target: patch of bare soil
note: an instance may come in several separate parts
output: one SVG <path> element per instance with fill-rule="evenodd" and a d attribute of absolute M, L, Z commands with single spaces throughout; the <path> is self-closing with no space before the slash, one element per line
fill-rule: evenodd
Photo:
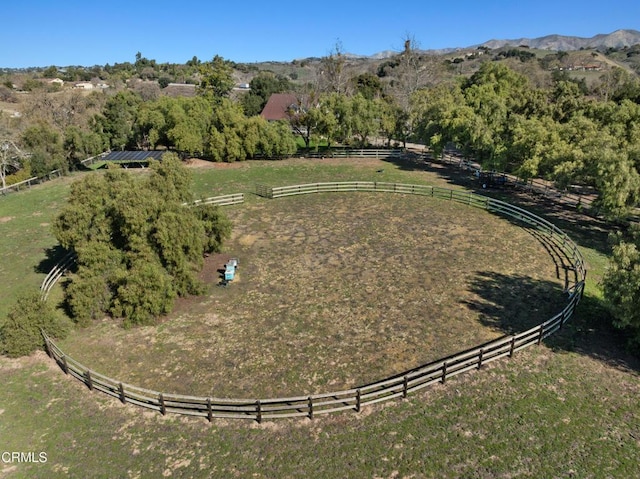
<path fill-rule="evenodd" d="M 238 168 L 242 166 L 242 162 L 226 163 L 228 162 L 216 162 L 204 160 L 196 158 L 192 158 L 185 160 L 184 164 L 190 168 L 206 168 L 227 169 Z"/>
<path fill-rule="evenodd" d="M 333 193 L 260 201 L 230 212 L 235 228 L 223 254 L 208 257 L 200 278 L 209 286 L 204 296 L 181 300 L 173 314 L 156 326 L 124 331 L 108 320 L 82 331 L 64 343 L 65 351 L 96 371 L 129 383 L 166 392 L 223 397 L 274 397 L 340 390 L 378 380 L 511 332 L 528 328 L 557 313 L 567 296 L 562 294 L 563 280 L 545 247 L 530 232 L 486 212 L 453 203 L 418 196 L 365 193 L 337 194 Z M 232 256 L 241 259 L 237 279 L 227 287 L 218 286 L 222 266 Z"/>
<path fill-rule="evenodd" d="M 348 161 L 353 161 L 363 166 L 371 165 L 376 166 L 380 166 L 380 161 L 372 158 L 321 158 L 323 159 L 298 157 L 299 158 L 288 158 L 284 160 L 274 160 L 270 162 L 275 165 L 279 165 L 285 163 L 288 165 L 297 165 L 307 163 L 310 161 L 319 162 L 330 165 L 341 165 Z M 185 165 L 190 168 L 202 168 L 225 169 L 237 169 L 246 167 L 246 162 L 216 162 L 204 160 L 196 158 L 185 159 Z"/>

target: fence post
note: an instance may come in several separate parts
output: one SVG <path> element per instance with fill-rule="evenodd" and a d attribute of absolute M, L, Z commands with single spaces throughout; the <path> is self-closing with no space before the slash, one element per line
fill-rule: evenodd
<path fill-rule="evenodd" d="M 477 368 L 479 369 L 482 367 L 484 352 L 484 348 L 481 348 L 480 350 L 478 364 Z"/>
<path fill-rule="evenodd" d="M 125 394 L 123 384 L 121 381 L 119 384 L 119 389 L 120 399 L 123 404 L 127 403 L 126 402 Z"/>
<path fill-rule="evenodd" d="M 53 353 L 49 342 L 49 338 L 43 332 L 43 336 L 45 341 L 45 348 L 47 353 L 50 358 L 53 358 Z"/>
<path fill-rule="evenodd" d="M 359 389 L 357 389 L 356 394 L 356 412 L 360 412 L 361 410 L 361 390 Z"/>
<path fill-rule="evenodd" d="M 85 376 L 88 388 L 92 391 L 93 389 L 93 384 L 90 370 L 88 370 L 85 372 Z"/>
<path fill-rule="evenodd" d="M 540 328 L 540 332 L 537 343 L 539 345 L 541 344 L 544 334 L 544 324 L 541 324 Z"/>
<path fill-rule="evenodd" d="M 514 335 L 511 340 L 510 348 L 509 357 L 512 357 L 514 353 L 515 347 L 516 338 Z"/>
<path fill-rule="evenodd" d="M 406 398 L 408 394 L 408 377 L 405 375 L 403 379 L 403 398 Z"/>
<path fill-rule="evenodd" d="M 312 397 L 310 395 L 308 398 L 308 415 L 309 419 L 313 420 L 314 416 L 313 405 Z"/>
<path fill-rule="evenodd" d="M 163 393 L 160 393 L 159 396 L 160 407 L 160 411 L 162 415 L 166 415 L 166 408 Z"/>
<path fill-rule="evenodd" d="M 257 422 L 260 423 L 262 422 L 262 411 L 260 399 L 256 401 L 257 413 Z"/>
<path fill-rule="evenodd" d="M 212 422 L 213 415 L 212 408 L 212 402 L 210 397 L 208 398 L 207 399 L 207 417 L 209 422 Z"/>
<path fill-rule="evenodd" d="M 443 368 L 441 382 L 444 384 L 446 382 L 447 368 L 447 364 L 446 360 L 443 364 Z"/>
<path fill-rule="evenodd" d="M 62 359 L 63 365 L 63 369 L 65 373 L 65 374 L 69 374 L 69 370 L 68 366 L 67 359 L 66 355 L 63 354 Z"/>

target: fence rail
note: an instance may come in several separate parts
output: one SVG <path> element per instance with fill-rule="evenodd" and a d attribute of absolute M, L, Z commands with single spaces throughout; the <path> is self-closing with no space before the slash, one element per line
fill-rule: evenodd
<path fill-rule="evenodd" d="M 352 389 L 324 393 L 281 398 L 253 399 L 237 399 L 193 396 L 163 393 L 130 385 L 103 375 L 88 368 L 66 354 L 43 332 L 48 354 L 58 363 L 65 373 L 79 379 L 91 390 L 98 390 L 127 403 L 158 411 L 162 414 L 172 413 L 202 417 L 211 421 L 215 418 L 249 419 L 259 421 L 280 418 L 305 417 L 312 419 L 317 415 L 349 410 L 359 412 L 364 406 L 403 397 L 436 383 L 443 383 L 453 377 L 471 370 L 481 369 L 484 365 L 503 358 L 512 356 L 521 349 L 537 344 L 560 329 L 570 319 L 582 296 L 586 275 L 583 258 L 576 245 L 566 234 L 547 221 L 523 209 L 504 202 L 468 192 L 429 186 L 371 182 L 341 182 L 337 183 L 319 183 L 273 188 L 262 185 L 256 190 L 264 197 L 274 198 L 309 193 L 351 191 L 377 191 L 416 194 L 446 199 L 485 209 L 496 214 L 504 215 L 533 226 L 565 256 L 575 274 L 573 280 L 567 286 L 568 302 L 561 311 L 541 324 L 526 331 L 500 338 L 388 378 Z"/>
<path fill-rule="evenodd" d="M 64 274 L 76 261 L 76 256 L 72 252 L 68 252 L 49 272 L 43 281 L 40 288 L 41 292 L 41 298 L 43 301 L 47 299 L 50 292 L 53 287 Z"/>
<path fill-rule="evenodd" d="M 213 197 L 197 200 L 191 203 L 185 203 L 184 205 L 194 206 L 198 206 L 211 204 L 219 206 L 226 206 L 231 205 L 240 204 L 244 203 L 244 193 L 238 193 L 234 194 Z"/>
<path fill-rule="evenodd" d="M 40 182 L 39 178 L 34 176 L 28 179 L 0 188 L 0 194 L 5 195 L 12 191 L 20 191 L 20 189 L 26 187 L 30 188 L 32 184 Z"/>
<path fill-rule="evenodd" d="M 55 177 L 61 177 L 65 172 L 59 168 L 39 177 L 35 176 L 22 181 L 0 188 L 0 195 L 5 195 L 8 193 L 15 191 L 19 191 L 25 187 L 30 188 L 34 184 L 39 184 L 48 180 L 51 180 Z M 97 161 L 108 153 L 108 151 L 81 161 L 80 164 L 87 166 Z"/>
<path fill-rule="evenodd" d="M 378 149 L 372 148 L 362 149 L 340 148 L 331 148 L 326 150 L 312 151 L 306 151 L 302 154 L 306 157 L 315 158 L 352 158 L 356 157 L 365 158 L 374 158 L 378 159 L 385 158 L 398 158 L 405 155 L 405 151 L 401 149 Z"/>
<path fill-rule="evenodd" d="M 537 178 L 524 179 L 514 175 L 502 172 L 493 174 L 504 179 L 504 185 L 512 187 L 550 199 L 560 202 L 573 207 L 592 208 L 593 204 L 594 194 L 582 194 L 569 191 L 564 191 L 557 188 L 550 182 Z M 478 163 L 462 158 L 461 156 L 449 153 L 444 153 L 441 158 L 435 159 L 428 153 L 420 153 L 425 160 L 445 163 L 457 166 L 462 169 L 477 171 L 481 171 L 481 167 Z"/>

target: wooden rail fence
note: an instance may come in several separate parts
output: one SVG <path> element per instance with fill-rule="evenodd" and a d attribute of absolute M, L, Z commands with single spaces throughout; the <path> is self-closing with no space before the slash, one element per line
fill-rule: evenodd
<path fill-rule="evenodd" d="M 495 176 L 504 178 L 505 185 L 544 197 L 576 208 L 581 207 L 587 209 L 592 208 L 594 195 L 584 195 L 568 191 L 563 191 L 556 188 L 550 183 L 538 178 L 530 178 L 526 180 L 514 175 L 502 172 L 504 173 L 494 173 Z M 439 162 L 454 165 L 462 169 L 477 171 L 481 171 L 481 165 L 446 151 L 440 158 L 435 159 L 428 153 L 421 153 L 422 157 L 427 161 Z"/>
<path fill-rule="evenodd" d="M 10 192 L 15 191 L 20 191 L 20 189 L 25 187 L 30 188 L 33 183 L 39 183 L 39 177 L 31 177 L 31 178 L 12 184 L 0 189 L 0 194 L 5 195 Z"/>
<path fill-rule="evenodd" d="M 568 301 L 561 311 L 537 326 L 513 335 L 507 335 L 472 348 L 376 382 L 351 389 L 315 394 L 281 398 L 253 399 L 241 399 L 206 397 L 172 394 L 136 387 L 108 377 L 88 368 L 66 354 L 43 332 L 48 354 L 58 363 L 65 373 L 78 379 L 91 390 L 97 390 L 128 403 L 155 410 L 163 414 L 172 413 L 202 417 L 211 421 L 215 418 L 230 418 L 249 419 L 259 421 L 280 418 L 305 417 L 312 419 L 318 415 L 348 410 L 359 412 L 363 407 L 396 398 L 401 398 L 436 383 L 443 383 L 451 378 L 468 371 L 480 369 L 485 365 L 502 358 L 513 356 L 517 351 L 532 345 L 537 345 L 563 327 L 573 314 L 582 296 L 586 277 L 584 261 L 576 245 L 566 234 L 549 222 L 523 209 L 504 202 L 467 192 L 430 186 L 371 182 L 341 182 L 337 183 L 319 183 L 272 188 L 263 185 L 256 190 L 268 198 L 323 192 L 362 191 L 379 191 L 432 196 L 462 203 L 515 219 L 534 227 L 566 257 L 575 276 L 567 287 Z"/>
<path fill-rule="evenodd" d="M 224 206 L 240 204 L 244 203 L 244 193 L 236 193 L 238 194 L 233 194 L 213 197 L 197 200 L 191 203 L 185 203 L 184 206 L 198 206 L 211 204 L 219 206 Z"/>
<path fill-rule="evenodd" d="M 405 155 L 405 151 L 401 149 L 368 148 L 364 149 L 340 148 L 334 148 L 336 147 L 325 150 L 313 151 L 304 151 L 303 156 L 311 158 L 374 158 L 378 159 L 387 158 L 399 158 Z"/>
<path fill-rule="evenodd" d="M 43 281 L 40 288 L 41 294 L 41 300 L 46 301 L 51 290 L 56 283 L 75 262 L 77 257 L 72 252 L 68 252 L 49 272 Z"/>

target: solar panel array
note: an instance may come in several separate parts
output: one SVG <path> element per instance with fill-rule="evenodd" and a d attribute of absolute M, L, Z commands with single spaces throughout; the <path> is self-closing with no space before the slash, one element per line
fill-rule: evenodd
<path fill-rule="evenodd" d="M 160 160 L 162 156 L 167 151 L 112 151 L 102 158 L 102 160 L 107 161 L 129 161 L 136 162 L 134 161 L 143 162 L 148 161 L 152 159 L 156 160 Z"/>

